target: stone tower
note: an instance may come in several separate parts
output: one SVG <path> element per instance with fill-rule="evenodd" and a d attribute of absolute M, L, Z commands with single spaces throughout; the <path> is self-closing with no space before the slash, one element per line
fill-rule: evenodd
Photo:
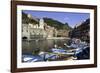
<path fill-rule="evenodd" d="M 44 29 L 44 21 L 42 17 L 39 22 L 39 28 Z"/>
<path fill-rule="evenodd" d="M 30 14 L 27 15 L 28 18 L 32 18 L 32 15 Z"/>

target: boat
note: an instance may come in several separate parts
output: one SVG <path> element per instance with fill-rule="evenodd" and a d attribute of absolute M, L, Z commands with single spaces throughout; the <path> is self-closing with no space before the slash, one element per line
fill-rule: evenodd
<path fill-rule="evenodd" d="M 39 55 L 22 55 L 22 62 L 38 62 L 43 61 L 43 57 L 42 59 Z"/>
<path fill-rule="evenodd" d="M 65 60 L 74 59 L 74 60 L 78 59 L 76 60 L 83 59 L 89 59 L 90 55 L 90 49 L 89 44 L 88 46 L 86 42 L 78 42 L 80 41 L 76 42 L 75 44 L 75 42 L 70 45 L 67 45 L 65 42 L 64 44 L 68 49 L 63 48 L 61 47 L 57 47 L 59 46 L 55 44 L 53 48 L 52 47 L 50 52 L 40 51 L 39 54 L 35 55 L 22 55 L 22 61 L 25 62 L 35 62 L 46 61 L 50 61 Z"/>

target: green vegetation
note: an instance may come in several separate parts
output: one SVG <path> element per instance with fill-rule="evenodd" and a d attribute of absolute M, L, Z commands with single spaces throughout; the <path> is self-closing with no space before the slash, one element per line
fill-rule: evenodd
<path fill-rule="evenodd" d="M 72 28 L 67 24 L 69 23 L 65 23 L 65 24 L 51 18 L 43 18 L 45 23 L 48 23 L 46 24 L 52 27 L 54 27 L 58 30 L 62 29 L 67 30 L 71 30 Z M 33 18 L 29 18 L 26 13 L 22 12 L 22 23 L 26 24 L 30 23 L 37 24 L 39 23 L 39 20 L 38 18 L 34 18 L 33 16 Z M 38 21 L 34 20 L 37 19 Z"/>
<path fill-rule="evenodd" d="M 66 23 L 64 24 L 56 20 L 49 18 L 43 18 L 45 23 L 48 23 L 46 24 L 52 27 L 54 27 L 59 30 L 60 29 L 64 29 L 69 30 L 73 29 L 67 24 L 69 23 Z"/>
<path fill-rule="evenodd" d="M 27 23 L 31 23 L 38 24 L 38 22 L 32 18 L 28 18 L 27 13 L 26 15 L 23 11 L 22 13 L 22 23 L 29 24 Z"/>

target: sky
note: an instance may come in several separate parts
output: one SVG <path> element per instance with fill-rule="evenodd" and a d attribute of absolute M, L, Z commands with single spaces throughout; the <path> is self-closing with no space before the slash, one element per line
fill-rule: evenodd
<path fill-rule="evenodd" d="M 63 23 L 68 23 L 70 27 L 71 25 L 72 29 L 75 25 L 80 23 L 89 18 L 90 18 L 90 14 L 88 13 L 82 13 L 68 12 L 53 12 L 43 11 L 39 11 L 27 10 L 23 10 L 23 12 L 27 14 L 31 14 L 33 16 L 31 17 L 41 18 L 45 17 L 52 18 L 52 19 L 57 20 Z"/>

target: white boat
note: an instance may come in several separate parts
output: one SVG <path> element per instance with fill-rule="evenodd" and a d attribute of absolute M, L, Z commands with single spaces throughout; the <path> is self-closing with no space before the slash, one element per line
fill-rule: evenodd
<path fill-rule="evenodd" d="M 36 55 L 38 56 L 32 55 L 22 55 L 22 61 L 25 62 L 34 62 L 43 61 L 43 60 L 40 56 Z"/>

